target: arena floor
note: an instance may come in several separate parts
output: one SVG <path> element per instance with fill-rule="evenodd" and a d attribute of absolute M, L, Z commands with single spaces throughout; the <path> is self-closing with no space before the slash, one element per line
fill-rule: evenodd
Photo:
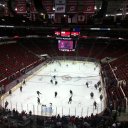
<path fill-rule="evenodd" d="M 20 112 L 24 109 L 27 113 L 31 110 L 33 114 L 40 115 L 48 116 L 60 114 L 61 116 L 64 115 L 86 116 L 90 116 L 92 112 L 95 116 L 96 113 L 100 113 L 104 108 L 104 97 L 102 101 L 100 101 L 100 96 L 102 92 L 103 94 L 102 90 L 99 94 L 99 90 L 94 87 L 95 83 L 96 85 L 99 80 L 101 80 L 101 76 L 99 74 L 100 70 L 100 66 L 92 62 L 72 61 L 55 61 L 44 66 L 37 72 L 33 73 L 32 77 L 28 80 L 27 80 L 25 85 L 23 85 L 22 92 L 21 92 L 19 88 L 10 95 L 3 99 L 2 104 L 4 106 L 6 100 L 10 104 L 6 107 L 12 110 L 14 108 L 18 110 Z M 71 104 L 68 104 L 69 99 L 71 95 L 69 91 L 72 90 L 73 93 L 72 100 Z M 40 100 L 40 104 L 37 103 L 37 98 L 38 96 L 36 91 L 40 91 L 41 93 L 39 96 Z M 95 109 L 93 105 L 94 101 L 98 102 L 97 103 L 97 108 Z M 90 94 L 92 91 L 94 94 L 94 98 L 90 98 Z M 87 89 L 86 82 L 90 83 L 88 88 Z M 58 93 L 56 99 L 55 96 L 55 91 Z M 53 82 L 52 84 L 50 81 L 51 79 Z M 55 86 L 55 81 L 57 81 L 57 83 Z M 55 76 L 55 78 L 52 77 Z"/>

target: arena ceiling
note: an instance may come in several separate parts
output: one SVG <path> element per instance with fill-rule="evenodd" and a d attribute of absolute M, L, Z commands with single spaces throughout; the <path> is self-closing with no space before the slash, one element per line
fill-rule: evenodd
<path fill-rule="evenodd" d="M 32 23 L 31 26 L 29 21 L 28 24 L 26 19 L 24 20 L 16 19 L 18 23 L 18 25 L 12 20 L 13 24 L 13 25 L 8 22 L 7 23 L 3 17 L 4 15 L 1 14 L 0 32 L 1 34 L 0 36 L 5 36 L 14 37 L 18 35 L 24 37 L 29 35 L 34 37 L 38 36 L 47 38 L 47 36 L 52 37 L 53 37 L 54 31 L 61 28 L 62 27 L 66 27 L 72 28 L 76 26 L 79 26 L 81 29 L 81 36 L 84 37 L 89 36 L 91 37 L 95 35 L 102 39 L 119 39 L 121 40 L 125 38 L 127 41 L 128 35 L 128 29 L 125 27 L 119 25 L 121 24 L 123 19 L 124 19 L 123 24 L 125 24 L 126 25 L 128 21 L 127 22 L 128 4 L 128 0 L 95 0 L 95 12 L 94 16 L 98 14 L 98 13 L 102 8 L 103 5 L 104 7 L 103 9 L 107 6 L 106 10 L 101 10 L 101 14 L 104 11 L 105 11 L 105 13 L 104 17 L 94 20 L 96 19 L 93 19 L 93 23 L 88 25 L 89 24 L 84 25 L 80 25 L 76 24 L 75 25 L 67 24 L 66 25 L 60 24 L 56 24 L 52 25 L 39 23 L 38 25 L 38 21 L 35 27 Z M 0 11 L 7 7 L 7 4 L 8 0 L 0 0 Z M 117 20 L 118 21 L 113 24 L 109 25 L 106 21 L 112 17 L 116 17 Z M 13 19 L 16 18 L 11 15 L 10 18 Z M 107 5 L 103 4 L 104 1 L 107 2 Z M 13 6 L 15 5 L 15 1 L 13 1 Z M 6 22 L 5 26 L 4 27 L 4 23 Z M 105 20 L 105 22 L 101 22 L 104 20 Z M 29 0 L 27 1 L 31 2 Z M 19 0 L 21 1 L 23 0 Z"/>
<path fill-rule="evenodd" d="M 110 15 L 114 15 L 118 13 L 123 13 L 128 11 L 128 0 L 94 0 L 95 6 L 95 11 L 100 10 L 102 5 L 103 1 L 107 1 L 108 5 L 107 6 L 107 13 L 106 14 Z M 4 8 L 7 8 L 7 2 L 10 0 L 0 0 L 0 14 Z M 15 8 L 16 2 L 16 0 L 13 0 L 12 3 L 13 3 L 13 7 Z M 25 0 L 28 2 L 32 2 L 35 0 Z M 26 1 L 24 0 L 17 0 L 20 1 Z M 76 0 L 78 1 L 80 0 Z"/>

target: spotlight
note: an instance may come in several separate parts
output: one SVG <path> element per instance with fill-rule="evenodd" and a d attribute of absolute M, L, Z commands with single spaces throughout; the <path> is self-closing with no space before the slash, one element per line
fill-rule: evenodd
<path fill-rule="evenodd" d="M 15 8 L 15 11 L 17 11 L 17 8 Z"/>

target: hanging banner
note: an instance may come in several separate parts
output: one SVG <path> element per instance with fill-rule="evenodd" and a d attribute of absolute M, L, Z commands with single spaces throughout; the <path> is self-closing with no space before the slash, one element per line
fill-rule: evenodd
<path fill-rule="evenodd" d="M 77 6 L 75 5 L 68 5 L 67 8 L 67 13 L 77 13 Z"/>
<path fill-rule="evenodd" d="M 83 13 L 94 13 L 95 12 L 94 7 L 95 6 L 85 6 L 83 9 Z"/>
<path fill-rule="evenodd" d="M 95 11 L 94 7 L 95 5 L 95 1 L 93 0 L 86 0 L 83 8 L 83 12 L 86 13 L 94 13 Z"/>
<path fill-rule="evenodd" d="M 65 13 L 65 5 L 55 5 L 55 13 Z"/>
<path fill-rule="evenodd" d="M 47 13 L 53 13 L 53 6 L 51 5 L 45 5 L 45 7 L 47 11 Z"/>
<path fill-rule="evenodd" d="M 15 7 L 17 8 L 17 13 L 26 13 L 27 12 L 26 7 L 27 6 L 23 4 L 19 4 Z"/>
<path fill-rule="evenodd" d="M 45 8 L 48 14 L 49 13 L 54 13 L 53 9 L 54 5 L 52 0 L 43 0 L 42 3 L 42 4 Z"/>

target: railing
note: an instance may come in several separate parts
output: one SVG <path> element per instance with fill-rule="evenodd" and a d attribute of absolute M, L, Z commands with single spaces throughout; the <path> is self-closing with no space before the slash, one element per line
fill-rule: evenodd
<path fill-rule="evenodd" d="M 10 109 L 12 111 L 14 109 L 18 111 L 19 112 L 25 111 L 25 112 L 29 114 L 30 110 L 31 111 L 33 115 L 50 116 L 54 116 L 52 115 L 57 116 L 59 114 L 61 116 L 65 115 L 67 116 L 71 115 L 69 116 L 77 116 L 81 117 L 90 116 L 91 114 L 95 115 L 101 113 L 104 109 L 104 103 L 105 101 L 104 100 L 98 104 L 96 108 L 92 105 L 88 107 L 84 107 L 80 106 L 82 107 L 75 106 L 77 107 L 68 106 L 70 107 L 64 106 L 47 106 L 39 104 L 40 105 L 36 104 L 38 105 L 29 104 L 13 102 L 13 104 L 10 100 L 7 107 L 7 109 Z M 1 102 L 1 106 L 4 107 L 5 107 L 5 102 L 3 99 Z"/>
<path fill-rule="evenodd" d="M 99 63 L 98 62 L 95 58 L 86 57 L 76 56 L 59 56 L 57 57 L 53 57 L 50 59 L 48 60 L 72 60 L 77 61 L 75 60 L 80 61 L 84 61 L 95 62 Z"/>

